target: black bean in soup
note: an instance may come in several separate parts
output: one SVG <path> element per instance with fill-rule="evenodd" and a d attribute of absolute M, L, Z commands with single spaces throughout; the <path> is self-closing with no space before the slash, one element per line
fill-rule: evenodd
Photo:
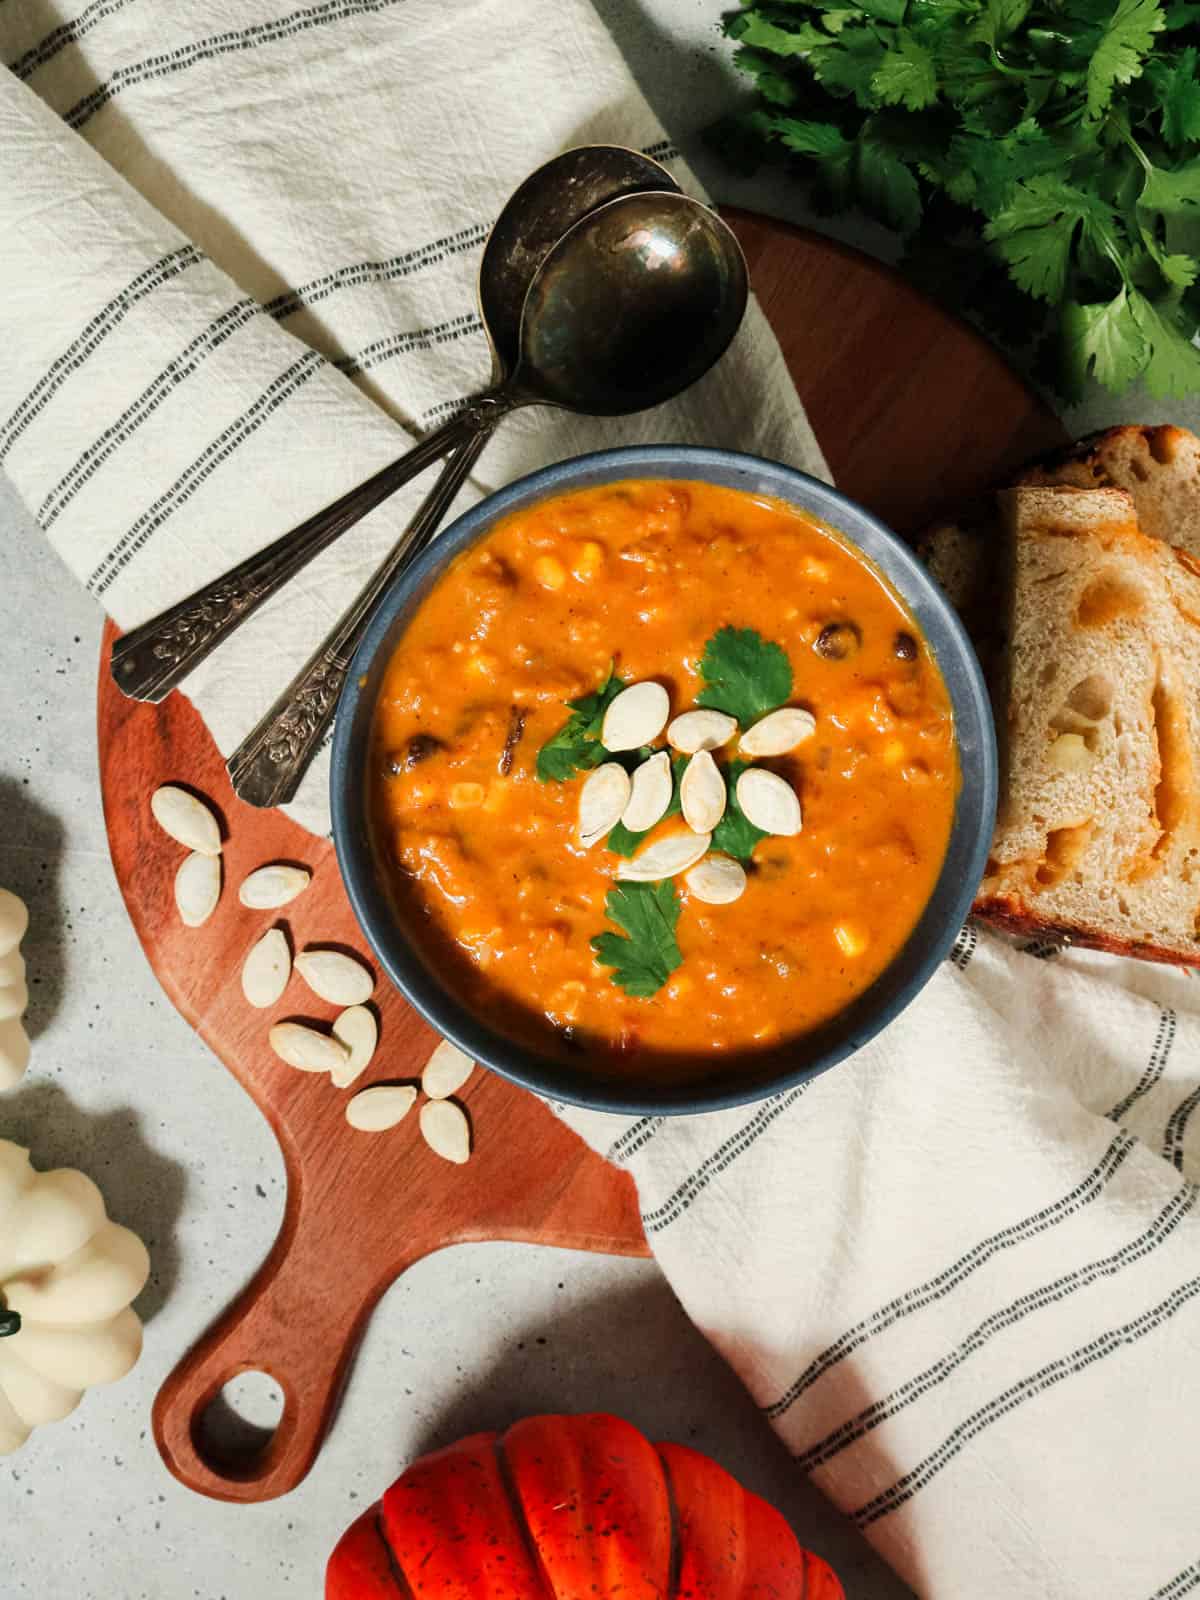
<path fill-rule="evenodd" d="M 821 631 L 816 640 L 813 647 L 816 652 L 826 659 L 838 661 L 848 659 L 857 653 L 861 646 L 862 640 L 861 630 L 853 622 L 843 622 L 827 624 Z"/>
<path fill-rule="evenodd" d="M 899 631 L 895 636 L 893 646 L 895 656 L 902 660 L 911 661 L 916 659 L 918 652 L 917 642 L 911 634 L 905 631 Z"/>

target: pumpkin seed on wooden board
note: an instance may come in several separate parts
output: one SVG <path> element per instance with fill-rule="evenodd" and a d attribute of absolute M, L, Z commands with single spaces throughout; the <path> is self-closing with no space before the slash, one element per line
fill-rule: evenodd
<path fill-rule="evenodd" d="M 311 873 L 305 869 L 281 863 L 265 865 L 251 872 L 242 882 L 239 889 L 239 899 L 242 905 L 252 909 L 277 909 L 289 903 L 307 888 L 311 880 Z"/>
<path fill-rule="evenodd" d="M 705 749 L 691 756 L 680 783 L 680 800 L 682 814 L 687 825 L 697 834 L 710 835 L 720 821 L 726 808 L 727 794 L 725 782 L 711 754 Z"/>
<path fill-rule="evenodd" d="M 590 848 L 608 833 L 621 818 L 629 799 L 631 787 L 630 776 L 619 762 L 607 762 L 598 767 L 587 776 L 580 791 L 578 819 L 578 839 L 583 848 Z"/>
<path fill-rule="evenodd" d="M 266 1009 L 276 1004 L 282 996 L 290 978 L 292 965 L 290 948 L 286 936 L 280 928 L 272 928 L 257 941 L 248 952 L 242 967 L 241 982 L 244 995 L 249 1004 L 259 1009 Z"/>
<path fill-rule="evenodd" d="M 296 956 L 294 964 L 297 971 L 314 993 L 329 1003 L 345 1007 L 360 1005 L 369 999 L 374 989 L 374 979 L 368 969 L 358 960 L 339 951 L 323 949 L 307 949 Z"/>
<path fill-rule="evenodd" d="M 628 801 L 619 820 L 630 832 L 639 833 L 652 828 L 663 816 L 670 805 L 673 789 L 673 779 L 669 753 L 661 750 L 641 763 L 634 772 Z"/>
<path fill-rule="evenodd" d="M 474 1071 L 476 1063 L 464 1052 L 447 1040 L 442 1040 L 434 1049 L 423 1068 L 421 1082 L 424 1093 L 432 1100 L 445 1099 L 455 1094 L 468 1080 Z"/>
<path fill-rule="evenodd" d="M 409 1113 L 417 1098 L 417 1090 L 412 1085 L 374 1085 L 359 1092 L 346 1104 L 345 1119 L 352 1128 L 365 1132 L 381 1132 L 396 1126 Z"/>
<path fill-rule="evenodd" d="M 347 1047 L 338 1039 L 305 1024 L 294 1022 L 279 1022 L 269 1030 L 269 1043 L 276 1054 L 289 1065 L 305 1072 L 331 1072 L 344 1065 L 349 1055 Z"/>
<path fill-rule="evenodd" d="M 220 829 L 216 818 L 207 805 L 190 792 L 174 785 L 163 785 L 153 792 L 150 803 L 152 814 L 160 827 L 174 840 L 202 856 L 218 856 L 221 851 Z"/>
<path fill-rule="evenodd" d="M 739 775 L 736 787 L 737 801 L 747 820 L 764 832 L 781 837 L 793 836 L 802 830 L 802 814 L 799 798 L 790 784 L 773 772 L 760 768 L 750 768 Z"/>
<path fill-rule="evenodd" d="M 31 1041 L 18 1015 L 0 1022 L 0 1089 L 13 1086 L 24 1074 L 29 1062 L 31 1051 Z"/>
<path fill-rule="evenodd" d="M 693 755 L 699 751 L 719 748 L 728 742 L 738 729 L 736 719 L 726 713 L 711 709 L 700 709 L 684 713 L 672 720 L 667 729 L 667 738 L 672 747 L 684 754 Z"/>
<path fill-rule="evenodd" d="M 22 979 L 18 982 L 0 986 L 0 1023 L 22 1018 L 28 1007 L 28 987 Z"/>
<path fill-rule="evenodd" d="M 670 708 L 667 690 L 655 681 L 645 681 L 629 686 L 616 696 L 605 711 L 601 731 L 601 743 L 606 750 L 617 752 L 634 749 L 651 743 L 659 736 L 667 722 Z"/>
<path fill-rule="evenodd" d="M 218 903 L 221 889 L 221 865 L 219 856 L 194 851 L 183 860 L 176 873 L 174 883 L 175 900 L 182 921 L 189 927 L 199 927 L 206 922 Z"/>
<path fill-rule="evenodd" d="M 378 1042 L 378 1023 L 373 1012 L 364 1006 L 354 1006 L 342 1012 L 332 1024 L 333 1034 L 346 1048 L 349 1053 L 347 1061 L 342 1065 L 334 1068 L 331 1074 L 333 1084 L 339 1088 L 347 1086 L 358 1078 L 370 1062 Z"/>
<path fill-rule="evenodd" d="M 25 935 L 28 925 L 28 910 L 24 903 L 16 894 L 6 889 L 0 889 L 0 954 L 6 954 L 19 946 Z"/>
<path fill-rule="evenodd" d="M 715 854 L 704 857 L 684 876 L 688 892 L 704 903 L 716 905 L 729 904 L 739 899 L 746 887 L 746 874 L 740 863 L 728 856 Z"/>
<path fill-rule="evenodd" d="M 618 865 L 617 878 L 632 882 L 654 882 L 677 875 L 693 865 L 705 854 L 712 840 L 709 834 L 697 834 L 690 831 L 674 833 L 649 845 L 631 860 L 622 860 Z"/>
<path fill-rule="evenodd" d="M 8 985 L 23 981 L 26 975 L 26 962 L 18 947 L 15 947 L 0 957 L 0 986 Z"/>
<path fill-rule="evenodd" d="M 470 1128 L 465 1113 L 457 1104 L 447 1099 L 431 1099 L 422 1105 L 420 1113 L 420 1131 L 430 1149 L 444 1159 L 456 1164 L 464 1164 L 470 1157 Z"/>
<path fill-rule="evenodd" d="M 740 741 L 740 753 L 755 758 L 768 758 L 784 755 L 812 736 L 817 722 L 811 713 L 800 708 L 783 707 L 764 716 L 743 734 Z"/>

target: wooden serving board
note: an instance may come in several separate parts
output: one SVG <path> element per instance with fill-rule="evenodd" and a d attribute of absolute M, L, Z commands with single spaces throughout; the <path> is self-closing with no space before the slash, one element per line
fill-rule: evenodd
<path fill-rule="evenodd" d="M 182 1360 L 163 1385 L 154 1408 L 154 1434 L 168 1469 L 192 1490 L 245 1503 L 282 1495 L 306 1476 L 329 1426 L 354 1348 L 380 1295 L 410 1264 L 449 1244 L 497 1238 L 626 1255 L 647 1255 L 631 1179 L 593 1154 L 534 1097 L 488 1073 L 477 1072 L 462 1095 L 476 1130 L 476 1150 L 467 1168 L 450 1167 L 423 1147 L 414 1116 L 383 1136 L 350 1131 L 343 1117 L 347 1094 L 281 1063 L 267 1046 L 267 1016 L 245 1005 L 238 981 L 243 954 L 272 918 L 240 907 L 235 887 L 249 870 L 269 860 L 296 860 L 315 870 L 311 888 L 280 916 L 298 946 L 317 939 L 366 949 L 342 889 L 332 848 L 277 813 L 255 811 L 233 797 L 222 760 L 190 702 L 176 693 L 160 707 L 125 701 L 108 677 L 112 628 L 104 636 L 98 695 L 99 752 L 106 819 L 116 874 L 138 936 L 168 996 L 243 1085 L 276 1131 L 285 1159 L 289 1190 L 280 1235 L 254 1280 Z M 820 237 L 750 214 L 731 213 L 762 302 L 838 484 L 902 533 L 1063 436 L 1061 427 L 991 347 L 877 263 Z M 146 797 L 165 781 L 185 781 L 216 801 L 226 825 L 225 892 L 217 912 L 200 931 L 180 927 L 171 894 L 179 850 L 151 821 Z M 281 1423 L 264 1451 L 252 1460 L 222 1462 L 207 1458 L 200 1440 L 200 1417 L 229 1378 L 254 1368 L 271 1374 L 285 1394 Z M 383 1037 L 367 1081 L 416 1078 L 436 1039 L 431 1031 L 384 982 L 376 993 Z M 330 1009 L 292 987 L 287 1000 L 309 1015 L 333 1017 Z"/>

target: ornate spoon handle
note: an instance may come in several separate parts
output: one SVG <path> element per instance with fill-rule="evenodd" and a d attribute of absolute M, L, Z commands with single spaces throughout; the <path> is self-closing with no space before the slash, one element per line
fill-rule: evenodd
<path fill-rule="evenodd" d="M 331 723 L 354 653 L 379 599 L 399 572 L 426 546 L 490 436 L 494 422 L 481 428 L 469 442 L 461 446 L 446 464 L 433 489 L 379 570 L 338 622 L 335 628 L 226 763 L 235 792 L 245 802 L 262 808 L 282 804 L 294 796 Z"/>
<path fill-rule="evenodd" d="M 113 646 L 109 669 L 118 688 L 129 698 L 158 703 L 182 681 L 218 644 L 334 540 L 431 463 L 458 446 L 482 425 L 490 433 L 496 402 L 486 395 L 421 440 L 412 450 L 233 569 L 120 638 Z"/>

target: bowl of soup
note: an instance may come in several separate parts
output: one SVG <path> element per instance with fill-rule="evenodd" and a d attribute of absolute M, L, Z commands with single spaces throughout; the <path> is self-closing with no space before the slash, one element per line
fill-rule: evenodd
<path fill-rule="evenodd" d="M 853 1054 L 908 1006 L 953 946 L 983 871 L 996 808 L 996 741 L 980 667 L 953 609 L 909 549 L 870 514 L 827 485 L 779 464 L 731 452 L 682 446 L 611 450 L 554 465 L 486 498 L 441 535 L 389 592 L 360 647 L 336 723 L 332 775 L 333 829 L 342 875 L 363 931 L 390 979 L 435 1028 L 487 1068 L 561 1101 L 621 1112 L 696 1112 L 760 1099 L 802 1082 Z"/>

